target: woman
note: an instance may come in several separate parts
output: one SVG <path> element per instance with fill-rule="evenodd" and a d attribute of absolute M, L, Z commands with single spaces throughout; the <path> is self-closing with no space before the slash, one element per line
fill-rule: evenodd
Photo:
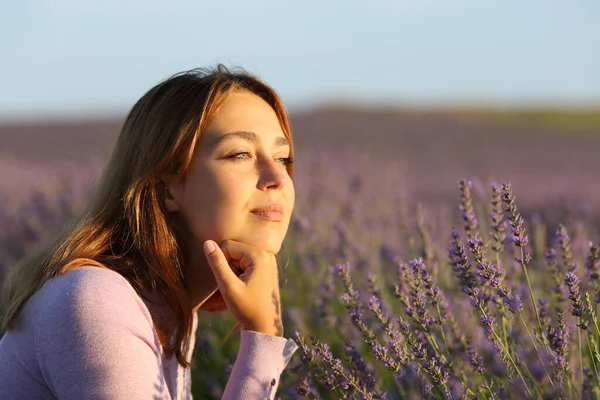
<path fill-rule="evenodd" d="M 283 337 L 276 257 L 288 228 L 294 201 L 292 176 L 293 149 L 289 124 L 282 101 L 272 88 L 244 71 L 231 71 L 220 64 L 215 70 L 195 70 L 177 74 L 151 89 L 136 103 L 128 115 L 92 201 L 80 218 L 51 245 L 13 270 L 7 282 L 4 327 L 7 331 L 0 344 L 0 399 L 151 399 L 190 398 L 190 364 L 194 343 L 197 310 L 220 311 L 228 309 L 242 326 L 239 352 L 224 393 L 223 399 L 273 399 L 281 373 L 298 346 Z"/>

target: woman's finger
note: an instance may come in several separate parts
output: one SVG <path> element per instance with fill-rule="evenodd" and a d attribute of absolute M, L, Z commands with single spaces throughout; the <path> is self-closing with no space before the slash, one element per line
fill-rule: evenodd
<path fill-rule="evenodd" d="M 203 245 L 204 251 L 209 265 L 214 275 L 220 290 L 224 294 L 232 292 L 232 290 L 236 289 L 241 283 L 229 264 L 221 248 L 212 240 L 206 240 Z"/>

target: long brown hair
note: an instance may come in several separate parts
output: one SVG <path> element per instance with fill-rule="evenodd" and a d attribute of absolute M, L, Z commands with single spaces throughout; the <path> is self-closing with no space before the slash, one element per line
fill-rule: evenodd
<path fill-rule="evenodd" d="M 285 136 L 292 143 L 291 133 L 286 110 L 280 97 L 269 85 L 242 69 L 230 69 L 220 64 L 213 68 L 196 69 L 175 74 L 151 89 L 138 100 L 127 116 L 93 197 L 83 213 L 48 246 L 31 255 L 10 271 L 4 289 L 6 311 L 3 322 L 4 330 L 10 330 L 15 324 L 19 313 L 26 301 L 50 279 L 82 266 L 91 264 L 116 271 L 128 280 L 140 295 L 144 290 L 157 290 L 163 294 L 173 313 L 170 329 L 154 324 L 159 336 L 171 338 L 164 347 L 168 358 L 175 354 L 180 364 L 186 367 L 190 365 L 185 356 L 189 349 L 193 318 L 188 288 L 183 275 L 186 250 L 164 206 L 164 194 L 160 179 L 166 173 L 185 178 L 200 136 L 229 93 L 236 90 L 247 90 L 263 98 L 275 111 Z M 293 173 L 291 164 L 287 169 L 290 177 Z"/>

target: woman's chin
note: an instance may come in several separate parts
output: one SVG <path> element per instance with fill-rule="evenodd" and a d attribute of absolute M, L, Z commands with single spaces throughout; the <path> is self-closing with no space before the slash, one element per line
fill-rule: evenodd
<path fill-rule="evenodd" d="M 264 251 L 274 254 L 278 254 L 281 249 L 282 245 L 281 241 L 276 240 L 278 241 L 269 242 L 249 243 L 249 244 L 258 248 Z"/>
<path fill-rule="evenodd" d="M 273 231 L 272 229 L 264 230 L 262 229 L 268 229 L 264 227 L 251 230 L 249 234 L 244 233 L 243 235 L 239 235 L 232 237 L 232 240 L 238 241 L 271 253 L 276 254 L 280 251 L 285 237 L 280 231 Z"/>
<path fill-rule="evenodd" d="M 212 312 L 221 312 L 227 309 L 227 306 L 219 290 L 217 290 L 200 308 L 201 311 Z"/>

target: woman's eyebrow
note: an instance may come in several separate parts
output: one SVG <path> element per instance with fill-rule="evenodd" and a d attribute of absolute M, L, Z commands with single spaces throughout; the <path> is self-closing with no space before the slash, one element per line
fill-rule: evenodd
<path fill-rule="evenodd" d="M 233 132 L 227 133 L 217 138 L 212 143 L 213 148 L 217 146 L 221 143 L 234 137 L 238 137 L 250 142 L 254 142 L 254 143 L 258 141 L 258 136 L 256 133 L 249 131 L 237 131 Z M 275 137 L 275 146 L 284 146 L 289 145 L 289 141 L 286 137 L 282 136 Z"/>

